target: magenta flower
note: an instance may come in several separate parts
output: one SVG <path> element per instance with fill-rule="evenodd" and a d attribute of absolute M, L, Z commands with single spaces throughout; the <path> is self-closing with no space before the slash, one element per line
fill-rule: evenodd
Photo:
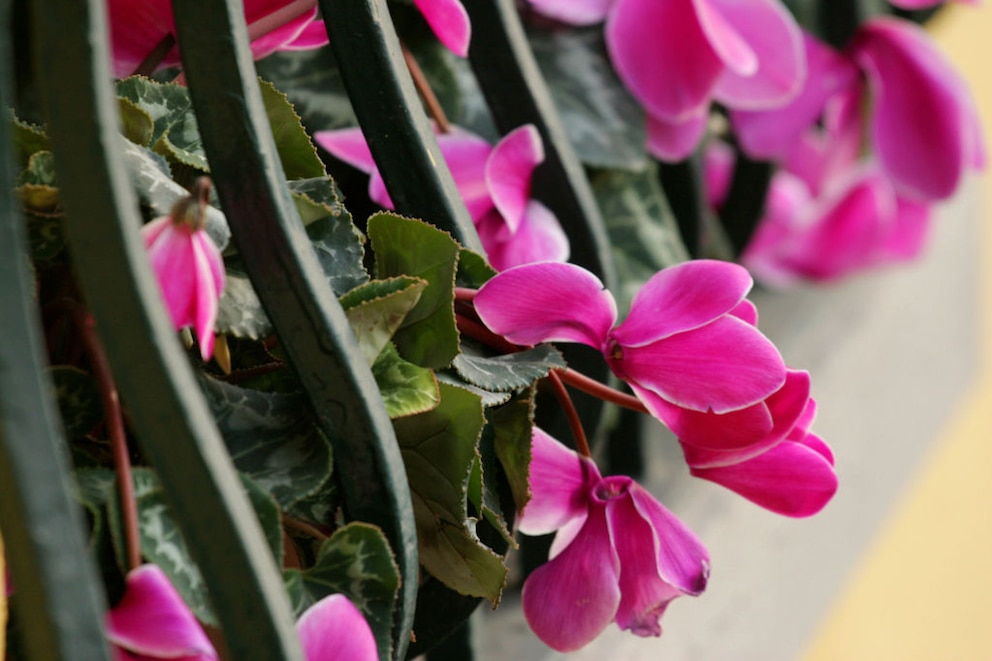
<path fill-rule="evenodd" d="M 178 659 L 186 661 L 203 661 L 219 659 L 216 651 L 200 625 L 161 569 L 155 565 L 143 565 L 127 573 L 124 595 L 119 603 L 108 612 L 106 620 L 107 637 L 114 647 L 115 657 L 120 660 L 131 659 L 138 661 L 160 659 Z"/>
<path fill-rule="evenodd" d="M 784 438 L 756 453 L 751 448 L 737 451 L 711 451 L 683 443 L 682 448 L 691 473 L 695 476 L 721 485 L 766 509 L 789 517 L 807 517 L 817 513 L 831 500 L 838 487 L 833 455 L 828 445 L 809 430 L 815 415 L 815 401 L 809 398 L 800 416 Z"/>
<path fill-rule="evenodd" d="M 320 600 L 308 608 L 295 625 L 307 661 L 377 661 L 379 657 L 374 637 L 367 622 L 361 613 L 347 597 L 341 594 L 332 594 Z"/>
<path fill-rule="evenodd" d="M 414 0 L 414 2 L 441 43 L 454 53 L 463 58 L 467 56 L 471 35 L 471 27 L 469 17 L 460 0 Z"/>
<path fill-rule="evenodd" d="M 175 328 L 193 327 L 199 343 L 202 358 L 207 361 L 212 355 L 214 343 L 214 326 L 217 316 L 219 299 L 224 288 L 225 274 L 223 262 L 219 250 L 203 229 L 202 208 L 197 206 L 201 203 L 190 196 L 181 200 L 173 209 L 171 215 L 154 220 L 142 227 L 142 237 L 165 303 Z"/>
<path fill-rule="evenodd" d="M 498 270 L 536 261 L 565 261 L 569 253 L 568 240 L 557 219 L 549 209 L 531 197 L 531 181 L 534 169 L 544 160 L 543 143 L 534 125 L 525 125 L 509 133 L 494 147 L 482 138 L 462 129 L 437 134 L 438 145 L 476 227 L 491 264 Z M 369 195 L 372 200 L 391 209 L 393 205 L 360 128 L 315 133 L 315 140 L 331 154 L 370 175 Z"/>
<path fill-rule="evenodd" d="M 571 25 L 590 25 L 604 21 L 610 8 L 614 5 L 614 0 L 526 0 L 527 7 L 543 15 Z"/>
<path fill-rule="evenodd" d="M 606 20 L 606 46 L 619 77 L 648 113 L 649 151 L 667 161 L 684 159 L 694 149 L 704 131 L 710 102 L 717 101 L 729 108 L 753 110 L 775 108 L 788 102 L 800 91 L 807 72 L 800 31 L 791 14 L 776 0 L 616 0 Z"/>
<path fill-rule="evenodd" d="M 666 268 L 651 278 L 635 296 L 626 320 L 615 326 L 617 315 L 615 300 L 595 275 L 573 264 L 541 263 L 513 268 L 494 277 L 479 290 L 473 302 L 480 318 L 490 329 L 517 344 L 528 345 L 551 341 L 581 342 L 601 351 L 614 374 L 626 381 L 652 414 L 664 420 L 665 409 L 656 405 L 659 400 L 694 411 L 725 413 L 757 404 L 779 389 L 785 381 L 786 369 L 776 347 L 751 324 L 737 315 L 750 305 L 744 298 L 753 283 L 744 268 L 721 261 L 698 260 Z"/>
<path fill-rule="evenodd" d="M 114 76 L 121 77 L 131 75 L 152 51 L 170 35 L 176 35 L 171 0 L 106 0 L 110 27 Z M 245 15 L 254 56 L 259 59 L 278 50 L 315 48 L 326 44 L 328 40 L 322 21 L 315 20 L 317 15 L 316 0 L 246 0 L 244 4 Z M 155 68 L 177 67 L 180 63 L 178 48 L 174 44 Z"/>
<path fill-rule="evenodd" d="M 660 619 L 670 602 L 681 595 L 698 595 L 705 589 L 709 572 L 709 554 L 692 532 L 631 478 L 620 476 L 602 478 L 593 462 L 567 449 L 541 430 L 534 427 L 529 482 L 532 496 L 519 518 L 519 529 L 526 534 L 539 535 L 557 531 L 549 562 L 535 570 L 525 581 L 522 597 L 525 617 L 535 634 L 549 646 L 561 652 L 579 649 L 597 637 L 611 622 L 640 636 L 657 636 L 661 634 Z"/>

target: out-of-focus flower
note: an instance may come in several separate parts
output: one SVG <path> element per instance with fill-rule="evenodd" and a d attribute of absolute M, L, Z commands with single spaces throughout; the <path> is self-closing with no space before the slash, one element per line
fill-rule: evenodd
<path fill-rule="evenodd" d="M 194 328 L 199 344 L 202 358 L 207 361 L 213 353 L 215 324 L 218 311 L 218 303 L 224 287 L 225 275 L 224 266 L 219 250 L 203 229 L 206 200 L 210 183 L 204 178 L 197 182 L 197 188 L 192 195 L 177 202 L 169 216 L 158 218 L 142 227 L 142 237 L 165 303 L 176 330 L 190 326 Z"/>
<path fill-rule="evenodd" d="M 648 150 L 665 161 L 681 160 L 692 152 L 704 131 L 710 103 L 716 101 L 731 109 L 754 110 L 774 108 L 789 102 L 800 90 L 807 74 L 800 29 L 787 9 L 777 0 L 616 0 L 606 20 L 606 41 L 611 60 L 620 78 L 648 113 Z"/>
<path fill-rule="evenodd" d="M 374 637 L 367 622 L 361 613 L 347 597 L 341 594 L 332 594 L 320 600 L 308 608 L 297 621 L 296 628 L 307 661 L 377 661 L 379 657 Z"/>
<path fill-rule="evenodd" d="M 671 600 L 683 595 L 698 595 L 705 589 L 709 571 L 708 552 L 689 529 L 631 478 L 620 476 L 602 477 L 593 462 L 570 451 L 538 428 L 533 429 L 529 483 L 532 496 L 519 518 L 519 529 L 526 534 L 540 535 L 557 531 L 549 562 L 536 569 L 527 579 L 522 594 L 524 615 L 539 639 L 558 651 L 577 650 L 595 638 L 612 622 L 640 636 L 660 636 L 660 619 Z"/>
<path fill-rule="evenodd" d="M 168 43 L 170 36 L 174 39 L 175 27 L 171 0 L 107 0 L 114 75 L 120 77 L 130 76 L 158 46 Z M 244 7 L 253 54 L 257 60 L 278 50 L 317 48 L 327 43 L 327 35 L 322 21 L 317 20 L 316 0 L 245 0 Z M 178 48 L 174 41 L 155 68 L 163 68 L 180 65 Z"/>
<path fill-rule="evenodd" d="M 544 159 L 543 143 L 534 125 L 525 125 L 509 133 L 495 146 L 468 131 L 457 129 L 437 135 L 438 145 L 477 229 L 492 266 L 498 270 L 536 261 L 565 261 L 569 253 L 568 241 L 557 219 L 549 209 L 531 197 L 531 182 L 533 171 Z M 369 194 L 371 199 L 388 208 L 394 207 L 359 127 L 315 133 L 315 141 L 336 157 L 370 175 Z"/>
<path fill-rule="evenodd" d="M 467 57 L 471 34 L 471 27 L 469 17 L 460 0 L 414 0 L 414 3 L 419 9 L 441 43 L 458 56 Z"/>
<path fill-rule="evenodd" d="M 713 260 L 695 260 L 664 269 L 651 278 L 634 297 L 628 317 L 614 328 L 617 312 L 614 297 L 593 274 L 573 264 L 539 263 L 509 269 L 485 283 L 473 301 L 480 318 L 491 330 L 517 344 L 528 345 L 549 341 L 581 342 L 601 351 L 614 374 L 628 383 L 650 412 L 664 421 L 666 409 L 659 401 L 694 411 L 724 413 L 760 403 L 784 384 L 787 370 L 775 346 L 743 317 L 751 304 L 744 299 L 753 282 L 745 269 L 737 265 Z"/>
<path fill-rule="evenodd" d="M 108 612 L 106 619 L 107 637 L 114 647 L 115 657 L 121 661 L 131 659 L 138 661 L 161 659 L 180 659 L 184 661 L 205 661 L 218 659 L 216 651 L 204 631 L 159 566 L 147 564 L 136 568 L 128 573 L 124 595 L 119 603 Z"/>
<path fill-rule="evenodd" d="M 614 4 L 614 0 L 525 0 L 525 6 L 543 15 L 571 25 L 590 25 L 604 21 L 610 8 Z"/>

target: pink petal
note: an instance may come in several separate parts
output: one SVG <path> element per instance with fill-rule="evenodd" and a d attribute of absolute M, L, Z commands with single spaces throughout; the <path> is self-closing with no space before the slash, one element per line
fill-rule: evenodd
<path fill-rule="evenodd" d="M 553 532 L 572 520 L 585 517 L 588 507 L 588 485 L 599 480 L 600 476 L 596 466 L 589 459 L 584 459 L 536 426 L 533 430 L 531 449 L 532 456 L 529 471 L 528 484 L 531 494 L 531 498 L 520 514 L 517 524 L 519 531 L 529 535 L 541 535 Z"/>
<path fill-rule="evenodd" d="M 471 24 L 467 13 L 459 0 L 413 0 L 415 4 L 421 12 L 440 42 L 459 57 L 467 57 L 471 34 Z"/>
<path fill-rule="evenodd" d="M 790 102 L 772 109 L 752 110 L 735 109 L 730 115 L 735 134 L 742 149 L 750 156 L 757 159 L 781 159 L 792 149 L 804 131 L 813 125 L 822 112 L 828 99 L 841 90 L 856 84 L 859 72 L 852 61 L 808 34 L 803 34 L 808 72 L 800 91 Z"/>
<path fill-rule="evenodd" d="M 458 189 L 473 220 L 478 220 L 493 209 L 493 200 L 487 182 L 487 162 L 493 152 L 493 147 L 484 139 L 461 128 L 450 132 L 437 135 L 438 145 Z"/>
<path fill-rule="evenodd" d="M 729 192 L 732 181 L 735 160 L 733 149 L 725 142 L 714 140 L 707 145 L 702 157 L 702 173 L 706 199 L 709 206 L 714 209 L 720 208 Z"/>
<path fill-rule="evenodd" d="M 493 149 L 485 165 L 485 178 L 492 201 L 504 219 L 511 233 L 516 233 L 521 223 L 530 197 L 531 187 L 531 178 L 534 170 L 544 159 L 544 149 L 540 134 L 535 126 L 528 124 L 516 129 L 505 136 Z"/>
<path fill-rule="evenodd" d="M 698 113 L 685 116 L 677 120 L 668 120 L 651 115 L 647 115 L 647 149 L 654 156 L 663 162 L 676 162 L 687 159 L 694 151 L 704 135 L 708 120 L 708 106 L 700 106 Z"/>
<path fill-rule="evenodd" d="M 611 332 L 612 337 L 624 347 L 639 347 L 708 324 L 736 307 L 751 288 L 752 281 L 746 269 L 738 265 L 718 260 L 693 260 L 660 270 L 642 286 L 633 299 L 628 318 Z"/>
<path fill-rule="evenodd" d="M 932 208 L 930 204 L 912 201 L 897 197 L 896 202 L 895 218 L 888 236 L 881 247 L 883 255 L 895 261 L 906 261 L 914 259 L 919 256 L 927 245 L 930 234 Z"/>
<path fill-rule="evenodd" d="M 557 651 L 566 652 L 579 649 L 597 637 L 615 617 L 620 600 L 618 559 L 611 543 L 604 506 L 592 507 L 583 528 L 571 543 L 557 556 L 531 573 L 525 582 L 522 594 L 523 612 L 532 630 L 546 644 Z"/>
<path fill-rule="evenodd" d="M 367 622 L 362 614 L 347 597 L 341 594 L 332 594 L 315 603 L 304 612 L 298 621 L 296 627 L 307 661 L 377 661 L 379 657 L 374 637 Z"/>
<path fill-rule="evenodd" d="M 288 21 L 282 25 L 251 41 L 251 48 L 254 59 L 261 59 L 283 48 L 285 44 L 294 42 L 314 20 L 317 15 L 317 7 L 312 9 Z M 325 31 L 324 44 L 328 41 Z"/>
<path fill-rule="evenodd" d="M 728 315 L 697 329 L 674 335 L 643 347 L 622 347 L 622 357 L 618 359 L 608 355 L 608 362 L 618 377 L 656 393 L 673 404 L 698 411 L 724 413 L 746 407 L 763 400 L 781 387 L 785 380 L 786 370 L 780 354 L 771 342 L 746 322 Z"/>
<path fill-rule="evenodd" d="M 219 299 L 223 290 L 224 280 L 223 264 L 218 250 L 209 237 L 202 230 L 194 233 L 192 247 L 196 272 L 195 283 L 195 319 L 194 326 L 203 360 L 208 360 L 212 355 L 214 343 L 214 328 L 218 312 Z"/>
<path fill-rule="evenodd" d="M 693 0 L 697 19 L 711 46 L 728 70 L 742 76 L 752 76 L 757 72 L 759 64 L 757 56 L 752 47 L 743 37 L 735 26 L 728 21 L 727 7 L 721 7 L 719 0 Z M 670 33 L 673 37 L 676 33 Z"/>
<path fill-rule="evenodd" d="M 758 324 L 758 312 L 756 306 L 751 301 L 744 299 L 734 308 L 728 313 L 738 318 L 750 325 L 756 327 Z"/>
<path fill-rule="evenodd" d="M 120 78 L 131 75 L 138 66 L 167 35 L 175 32 L 170 0 L 107 0 L 107 15 L 110 31 L 114 76 Z M 174 45 L 159 67 L 167 67 L 179 64 L 178 50 Z"/>
<path fill-rule="evenodd" d="M 729 107 L 739 109 L 760 109 L 773 108 L 785 104 L 798 94 L 806 78 L 806 61 L 801 31 L 790 13 L 779 0 L 709 0 L 726 22 L 729 30 L 744 42 L 757 59 L 755 70 L 738 70 L 729 66 L 716 83 L 713 96 Z"/>
<path fill-rule="evenodd" d="M 549 341 L 564 341 L 579 342 L 602 350 L 609 330 L 616 318 L 616 302 L 599 279 L 587 270 L 573 264 L 546 262 L 515 267 L 501 273 L 487 282 L 476 295 L 474 303 L 478 315 L 490 329 L 517 344 L 528 345 Z"/>
<path fill-rule="evenodd" d="M 545 206 L 534 199 L 528 202 L 522 222 L 515 234 L 509 234 L 506 230 L 503 217 L 494 210 L 475 225 L 491 265 L 498 271 L 503 271 L 516 266 L 544 261 L 565 262 L 569 258 L 570 247 L 568 238 L 555 215 Z"/>
<path fill-rule="evenodd" d="M 310 50 L 321 47 L 329 43 L 329 39 L 326 27 L 323 20 L 311 20 L 293 39 L 284 43 L 280 46 L 279 50 L 284 51 L 295 51 Z"/>
<path fill-rule="evenodd" d="M 650 523 L 657 537 L 657 557 L 658 571 L 662 579 L 676 587 L 685 594 L 696 595 L 700 594 L 705 590 L 708 579 L 710 567 L 708 552 L 701 542 L 689 528 L 641 487 L 635 485 L 630 494 L 641 516 Z"/>
<path fill-rule="evenodd" d="M 804 436 L 800 443 L 814 451 L 822 457 L 832 466 L 836 463 L 832 449 L 817 435 L 810 433 Z"/>
<path fill-rule="evenodd" d="M 176 226 L 170 219 L 167 227 L 159 232 L 155 241 L 147 249 L 152 268 L 157 278 L 164 301 L 176 330 L 196 324 L 195 311 L 195 295 L 197 283 L 197 267 L 194 253 L 191 233 L 188 228 Z"/>
<path fill-rule="evenodd" d="M 972 165 L 981 146 L 975 143 L 979 137 L 972 101 L 964 82 L 922 29 L 908 22 L 886 18 L 876 18 L 864 23 L 855 39 L 854 55 L 866 72 L 875 96 L 875 106 L 871 124 L 872 137 L 882 165 L 901 194 L 923 200 L 946 199 L 956 190 L 966 167 Z"/>
<path fill-rule="evenodd" d="M 810 516 L 820 511 L 834 495 L 838 485 L 836 475 L 830 462 L 812 447 L 790 441 L 785 441 L 756 457 L 742 463 L 716 468 L 689 468 L 694 476 L 712 481 L 725 487 L 766 509 L 786 516 L 797 517 Z"/>
<path fill-rule="evenodd" d="M 193 661 L 204 661 L 218 658 L 212 645 L 197 621 L 161 569 L 154 565 L 143 565 L 127 573 L 124 597 L 109 611 L 106 618 L 107 638 L 114 644 L 132 653 L 158 658 L 181 658 Z"/>
<path fill-rule="evenodd" d="M 709 103 L 712 89 L 725 67 L 700 22 L 694 0 L 673 0 L 662 2 L 651 0 L 617 0 L 608 18 L 606 26 L 606 42 L 611 60 L 620 78 L 651 115 L 671 121 L 699 115 Z"/>
<path fill-rule="evenodd" d="M 528 0 L 528 7 L 543 15 L 571 25 L 590 25 L 604 21 L 610 8 L 615 0 Z"/>
<path fill-rule="evenodd" d="M 723 414 L 695 411 L 674 405 L 649 391 L 638 389 L 637 395 L 643 402 L 651 401 L 649 408 L 681 441 L 696 448 L 713 450 L 717 456 L 725 451 L 751 447 L 769 435 L 774 427 L 774 420 L 767 404 L 763 402 Z"/>
<path fill-rule="evenodd" d="M 358 127 L 327 131 L 318 131 L 313 135 L 316 142 L 336 158 L 367 174 L 371 174 L 377 169 L 375 162 L 362 131 Z"/>

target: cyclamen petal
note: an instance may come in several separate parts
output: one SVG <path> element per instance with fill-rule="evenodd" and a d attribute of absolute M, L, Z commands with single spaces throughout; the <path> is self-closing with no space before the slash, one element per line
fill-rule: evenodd
<path fill-rule="evenodd" d="M 663 162 L 675 162 L 687 159 L 694 151 L 705 132 L 709 115 L 707 107 L 702 107 L 699 112 L 679 120 L 670 121 L 648 114 L 647 119 L 647 149 L 654 156 Z"/>
<path fill-rule="evenodd" d="M 549 341 L 566 341 L 579 342 L 602 350 L 608 333 L 616 318 L 616 304 L 614 298 L 597 277 L 585 269 L 572 264 L 547 262 L 520 266 L 504 271 L 481 287 L 474 299 L 475 310 L 490 329 L 517 344 L 528 345 Z"/>
<path fill-rule="evenodd" d="M 127 575 L 124 595 L 119 603 L 108 612 L 106 622 L 108 639 L 116 646 L 130 653 L 131 658 L 146 659 L 172 659 L 181 658 L 190 661 L 204 661 L 218 659 L 217 654 L 202 628 L 162 570 L 155 565 L 143 565 L 131 571 Z"/>
<path fill-rule="evenodd" d="M 519 530 L 527 535 L 542 535 L 555 531 L 573 519 L 585 517 L 588 507 L 587 483 L 600 479 L 598 468 L 589 460 L 581 457 L 558 442 L 541 429 L 535 427 L 532 434 L 530 470 L 528 480 L 531 497 L 516 522 Z"/>
<path fill-rule="evenodd" d="M 333 594 L 319 600 L 305 611 L 297 622 L 296 629 L 307 661 L 377 661 L 379 657 L 373 633 L 363 615 L 344 594 Z"/>
<path fill-rule="evenodd" d="M 471 34 L 471 25 L 467 12 L 459 0 L 413 0 L 415 4 L 421 12 L 440 42 L 459 57 L 467 57 Z"/>
<path fill-rule="evenodd" d="M 529 200 L 516 233 L 508 236 L 506 225 L 499 213 L 494 211 L 476 223 L 476 228 L 484 246 L 491 265 L 498 271 L 504 271 L 514 267 L 543 261 L 566 262 L 570 253 L 570 245 L 567 237 L 557 218 L 547 207 L 535 200 Z"/>
<path fill-rule="evenodd" d="M 494 148 L 485 163 L 485 180 L 494 205 L 502 216 L 510 233 L 516 233 L 520 226 L 530 197 L 531 187 L 531 178 L 534 170 L 544 159 L 544 149 L 540 134 L 535 126 L 529 124 L 518 128 L 504 136 Z"/>
<path fill-rule="evenodd" d="M 571 25 L 590 25 L 604 21 L 610 8 L 614 4 L 614 0 L 527 0 L 527 6 L 543 15 Z"/>

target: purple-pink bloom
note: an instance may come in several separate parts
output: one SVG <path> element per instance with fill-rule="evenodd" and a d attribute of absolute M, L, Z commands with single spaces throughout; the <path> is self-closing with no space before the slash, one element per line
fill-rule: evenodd
<path fill-rule="evenodd" d="M 530 196 L 533 171 L 544 159 L 543 143 L 536 128 L 528 124 L 508 133 L 494 147 L 481 137 L 459 128 L 437 135 L 438 145 L 478 232 L 493 267 L 498 270 L 536 261 L 565 261 L 569 253 L 568 240 L 552 211 Z M 369 197 L 388 209 L 394 206 L 359 127 L 339 130 L 318 132 L 314 135 L 316 142 L 336 157 L 370 175 Z"/>
<path fill-rule="evenodd" d="M 297 621 L 296 628 L 307 661 L 377 661 L 379 657 L 374 637 L 370 628 L 363 615 L 344 594 L 333 594 L 323 598 L 308 608 Z"/>
<path fill-rule="evenodd" d="M 604 21 L 610 8 L 614 5 L 614 0 L 526 0 L 526 6 L 540 14 L 571 25 L 590 25 Z"/>
<path fill-rule="evenodd" d="M 130 76 L 152 51 L 170 35 L 176 35 L 171 0 L 107 0 L 108 21 L 110 25 L 111 45 L 114 75 L 120 77 Z M 259 59 L 278 50 L 314 48 L 324 45 L 328 40 L 322 21 L 317 20 L 316 0 L 245 0 L 244 10 L 254 57 Z M 180 63 L 178 47 L 174 44 L 155 68 L 177 67 Z"/>
<path fill-rule="evenodd" d="M 717 101 L 731 109 L 759 110 L 778 107 L 790 101 L 801 89 L 807 71 L 800 29 L 787 9 L 777 0 L 616 0 L 606 20 L 606 46 L 619 77 L 648 113 L 649 151 L 663 160 L 679 160 L 691 154 L 704 130 L 710 102 Z"/>
<path fill-rule="evenodd" d="M 414 2 L 441 43 L 458 56 L 467 57 L 471 34 L 471 27 L 469 17 L 460 0 L 414 0 Z"/>
<path fill-rule="evenodd" d="M 193 327 L 198 340 L 202 358 L 207 361 L 212 355 L 214 343 L 214 327 L 217 316 L 219 299 L 223 291 L 225 278 L 224 266 L 219 250 L 196 219 L 197 213 L 186 214 L 179 203 L 173 210 L 172 215 L 156 219 L 142 227 L 142 237 L 163 298 L 175 328 Z"/>
<path fill-rule="evenodd" d="M 709 556 L 703 545 L 687 527 L 631 478 L 623 476 L 602 477 L 592 461 L 569 450 L 538 428 L 533 429 L 529 483 L 532 496 L 518 518 L 519 531 L 534 535 L 557 532 L 549 561 L 530 574 L 525 583 L 522 596 L 524 614 L 533 631 L 544 642 L 558 651 L 576 650 L 591 642 L 614 620 L 620 628 L 644 637 L 661 635 L 660 619 L 671 600 L 683 595 L 698 595 L 705 589 L 709 572 Z"/>
<path fill-rule="evenodd" d="M 219 659 L 216 651 L 200 625 L 159 566 L 147 564 L 131 570 L 127 575 L 124 595 L 118 604 L 109 611 L 106 618 L 106 634 L 114 648 L 115 658 L 121 661 L 132 659 L 137 661 L 161 659 L 174 659 L 182 661 L 205 661 Z"/>
<path fill-rule="evenodd" d="M 473 299 L 478 316 L 491 330 L 517 344 L 528 345 L 551 341 L 581 342 L 601 351 L 614 374 L 626 381 L 652 414 L 664 420 L 665 411 L 655 404 L 659 400 L 687 409 L 723 413 L 748 407 L 767 398 L 784 384 L 787 370 L 775 346 L 739 313 L 752 283 L 747 271 L 738 265 L 712 260 L 695 260 L 664 269 L 651 278 L 634 297 L 628 317 L 618 325 L 615 299 L 596 276 L 575 264 L 539 263 L 508 269 L 487 282 Z"/>

